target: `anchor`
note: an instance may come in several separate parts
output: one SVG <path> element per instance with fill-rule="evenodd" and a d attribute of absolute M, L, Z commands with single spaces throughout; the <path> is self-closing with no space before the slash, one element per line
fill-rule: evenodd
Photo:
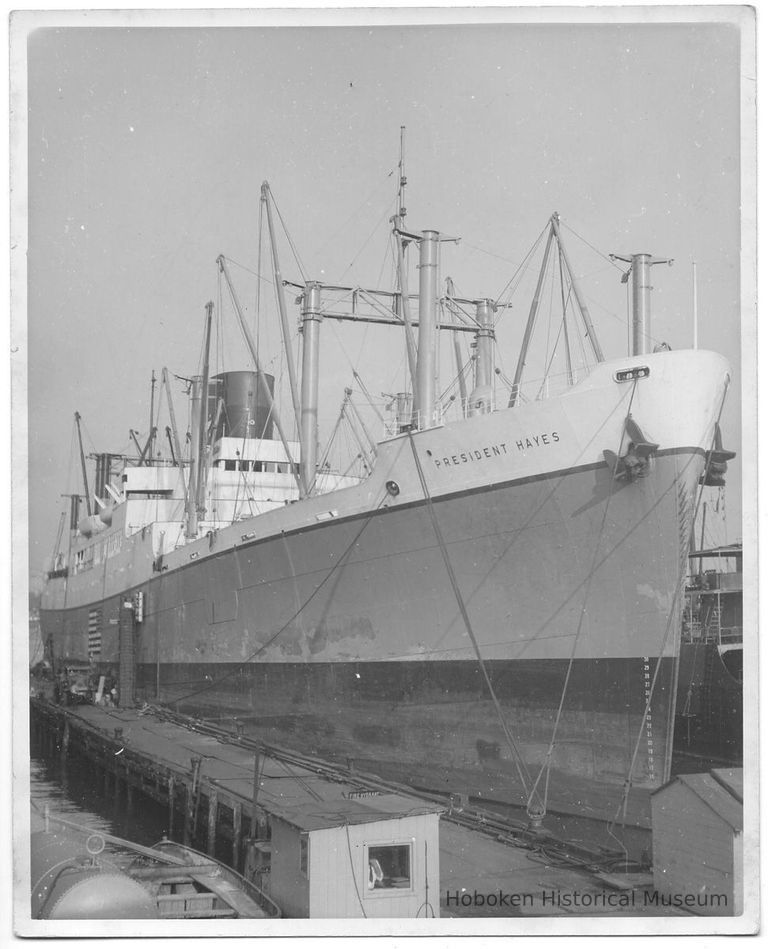
<path fill-rule="evenodd" d="M 619 456 L 606 448 L 603 452 L 604 458 L 609 467 L 613 470 L 615 479 L 625 479 L 630 482 L 645 476 L 648 472 L 650 458 L 658 448 L 659 444 L 649 442 L 635 421 L 628 415 L 625 422 L 624 434 L 629 440 L 624 454 Z"/>
<path fill-rule="evenodd" d="M 725 485 L 725 476 L 727 469 L 727 462 L 736 457 L 736 452 L 724 450 L 722 444 L 722 438 L 720 426 L 716 423 L 715 430 L 714 447 L 708 454 L 705 470 L 700 479 L 700 484 L 707 486 L 714 486 L 721 487 Z"/>

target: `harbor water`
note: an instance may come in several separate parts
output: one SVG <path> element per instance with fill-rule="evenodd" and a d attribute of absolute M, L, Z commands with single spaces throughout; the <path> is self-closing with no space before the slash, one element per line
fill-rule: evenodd
<path fill-rule="evenodd" d="M 117 805 L 103 794 L 100 783 L 95 782 L 82 759 L 78 759 L 77 766 L 70 766 L 59 756 L 44 758 L 41 748 L 31 746 L 30 775 L 31 832 L 42 829 L 46 806 L 53 814 L 109 834 L 126 838 L 143 845 L 152 846 L 167 834 L 167 809 L 143 796 L 137 797 L 136 805 L 129 811 L 123 799 Z"/>

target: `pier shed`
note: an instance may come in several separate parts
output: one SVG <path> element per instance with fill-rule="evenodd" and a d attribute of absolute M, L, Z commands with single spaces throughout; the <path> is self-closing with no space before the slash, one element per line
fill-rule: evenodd
<path fill-rule="evenodd" d="M 271 807 L 271 895 L 287 916 L 323 918 L 385 917 L 396 918 L 438 917 L 440 913 L 439 874 L 439 808 L 399 794 L 349 791 L 337 786 L 335 794 L 298 805 Z"/>
<path fill-rule="evenodd" d="M 715 769 L 707 773 L 679 775 L 653 793 L 651 799 L 653 840 L 654 886 L 657 893 L 697 914 L 732 916 L 742 913 L 743 889 L 743 771 L 739 769 Z"/>

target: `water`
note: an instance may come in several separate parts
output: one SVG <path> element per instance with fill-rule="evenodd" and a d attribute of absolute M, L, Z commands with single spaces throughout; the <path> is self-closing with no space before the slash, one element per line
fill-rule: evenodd
<path fill-rule="evenodd" d="M 58 755 L 51 759 L 43 758 L 40 747 L 31 747 L 30 778 L 31 831 L 42 830 L 43 815 L 47 805 L 52 815 L 61 816 L 80 824 L 148 846 L 155 844 L 167 833 L 167 809 L 137 793 L 132 811 L 128 813 L 124 794 L 116 807 L 113 796 L 105 797 L 102 792 L 103 782 L 94 780 L 94 774 L 88 762 L 80 758 L 63 762 Z"/>

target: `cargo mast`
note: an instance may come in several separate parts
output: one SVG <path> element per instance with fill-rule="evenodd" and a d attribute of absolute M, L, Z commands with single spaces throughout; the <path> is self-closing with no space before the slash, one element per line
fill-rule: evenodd
<path fill-rule="evenodd" d="M 320 283 L 310 281 L 306 285 L 303 297 L 301 330 L 303 337 L 301 393 L 301 422 L 300 435 L 301 443 L 300 462 L 302 493 L 305 497 L 311 494 L 315 486 L 318 438 L 319 341 L 320 325 L 322 321 L 320 289 Z"/>
<path fill-rule="evenodd" d="M 193 433 L 193 438 L 197 438 L 198 442 L 197 456 L 198 460 L 196 475 L 195 495 L 198 518 L 202 519 L 205 513 L 205 495 L 207 470 L 206 461 L 206 451 L 207 443 L 206 432 L 208 421 L 210 345 L 212 318 L 214 304 L 210 300 L 206 305 L 206 316 L 202 384 L 202 402 L 198 430 Z"/>
<path fill-rule="evenodd" d="M 76 410 L 75 415 L 75 420 L 77 429 L 80 458 L 84 485 L 86 508 L 87 515 L 90 517 L 92 513 L 86 463 L 82 440 L 81 425 L 81 415 Z"/>
<path fill-rule="evenodd" d="M 627 283 L 631 273 L 632 281 L 632 335 L 629 355 L 641 355 L 651 351 L 651 343 L 650 322 L 651 316 L 650 293 L 652 287 L 650 283 L 650 267 L 659 264 L 672 265 L 674 259 L 655 258 L 645 252 L 626 256 L 611 254 L 609 258 L 630 264 L 629 268 L 622 278 L 622 283 Z"/>

